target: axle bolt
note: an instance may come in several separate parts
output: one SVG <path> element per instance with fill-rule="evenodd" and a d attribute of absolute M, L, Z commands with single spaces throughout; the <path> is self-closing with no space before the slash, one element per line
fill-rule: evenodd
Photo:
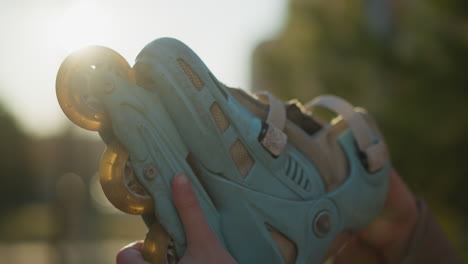
<path fill-rule="evenodd" d="M 147 167 L 146 167 L 144 171 L 144 177 L 148 180 L 152 180 L 156 177 L 157 173 L 157 171 L 155 167 L 151 165 Z"/>
<path fill-rule="evenodd" d="M 320 211 L 316 216 L 314 220 L 314 230 L 315 234 L 319 237 L 323 237 L 327 235 L 330 232 L 331 228 L 331 217 L 328 211 Z"/>

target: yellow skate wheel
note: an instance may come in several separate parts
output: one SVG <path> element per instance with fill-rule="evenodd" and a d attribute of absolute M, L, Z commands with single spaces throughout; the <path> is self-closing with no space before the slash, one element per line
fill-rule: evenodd
<path fill-rule="evenodd" d="M 171 264 L 170 258 L 175 261 L 175 251 L 170 253 L 170 245 L 171 239 L 166 231 L 158 221 L 155 221 L 150 228 L 148 232 L 144 241 L 142 252 L 143 258 L 150 263 L 155 264 L 161 264 L 166 263 Z"/>
<path fill-rule="evenodd" d="M 58 72 L 56 80 L 56 92 L 59 103 L 63 111 L 70 120 L 77 125 L 85 129 L 95 131 L 102 130 L 106 123 L 106 119 L 105 114 L 98 100 L 92 94 L 89 88 L 89 79 L 94 70 L 103 70 L 111 72 L 135 84 L 135 75 L 132 69 L 126 60 L 119 54 L 113 50 L 102 46 L 88 46 L 72 53 L 63 61 Z"/>
<path fill-rule="evenodd" d="M 134 174 L 129 157 L 128 152 L 119 144 L 114 141 L 106 149 L 101 159 L 99 172 L 100 176 L 100 183 L 105 194 L 108 199 L 115 207 L 124 212 L 137 215 L 146 214 L 154 212 L 154 207 L 151 195 L 146 190 L 138 181 Z"/>

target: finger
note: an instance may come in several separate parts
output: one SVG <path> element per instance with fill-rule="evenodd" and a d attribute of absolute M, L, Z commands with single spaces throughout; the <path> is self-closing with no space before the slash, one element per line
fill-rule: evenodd
<path fill-rule="evenodd" d="M 338 264 L 342 264 L 347 263 L 345 264 L 362 263 L 382 263 L 381 258 L 376 251 L 365 244 L 357 237 L 355 237 L 347 242 L 336 254 L 333 258 L 333 263 Z"/>
<path fill-rule="evenodd" d="M 119 264 L 149 264 L 151 263 L 145 261 L 142 256 L 141 252 L 142 246 L 142 242 L 135 242 L 126 246 L 120 250 L 116 257 L 116 263 Z"/>
<path fill-rule="evenodd" d="M 390 181 L 390 185 L 387 198 L 384 209 L 380 215 L 369 224 L 360 236 L 363 241 L 377 248 L 383 248 L 391 244 L 396 239 L 394 238 L 402 237 L 402 234 L 410 233 L 416 222 L 418 217 L 418 213 L 416 203 L 411 193 L 404 183 L 393 169 Z"/>
<path fill-rule="evenodd" d="M 397 222 L 407 222 L 409 217 L 413 218 L 416 220 L 418 213 L 416 202 L 412 193 L 401 178 L 394 169 L 392 169 L 390 187 L 387 200 L 386 207 L 391 207 L 392 211 L 394 211 L 393 220 Z"/>
<path fill-rule="evenodd" d="M 329 248 L 327 253 L 325 259 L 327 259 L 332 256 L 333 256 L 339 252 L 342 248 L 344 248 L 347 243 L 351 240 L 355 238 L 355 235 L 350 231 L 344 231 L 340 233 L 339 233 L 333 241 Z"/>
<path fill-rule="evenodd" d="M 419 215 L 415 199 L 404 182 L 392 168 L 390 185 L 384 211 L 361 232 L 360 237 L 364 242 L 376 249 L 380 250 L 382 255 L 391 263 L 397 258 L 402 255 L 410 240 Z"/>
<path fill-rule="evenodd" d="M 211 230 L 205 218 L 201 207 L 198 201 L 194 191 L 187 176 L 183 174 L 177 174 L 174 178 L 172 185 L 173 197 L 175 204 L 183 224 L 189 246 L 197 245 L 197 247 L 205 245 L 209 245 L 218 240 L 215 235 Z"/>

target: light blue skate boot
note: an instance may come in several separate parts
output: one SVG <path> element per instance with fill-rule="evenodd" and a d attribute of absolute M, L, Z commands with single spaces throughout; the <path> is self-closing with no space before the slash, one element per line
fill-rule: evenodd
<path fill-rule="evenodd" d="M 185 235 L 170 194 L 172 177 L 179 172 L 185 172 L 191 181 L 209 225 L 221 242 L 239 263 L 321 263 L 336 236 L 345 231 L 357 232 L 369 223 L 382 209 L 386 198 L 390 175 L 390 164 L 383 139 L 374 123 L 365 112 L 334 96 L 321 96 L 303 107 L 298 103 L 283 104 L 269 94 L 252 96 L 240 90 L 229 88 L 219 82 L 192 50 L 177 40 L 164 38 L 148 44 L 140 53 L 132 70 L 119 55 L 103 47 L 85 49 L 68 57 L 62 65 L 57 78 L 57 95 L 63 110 L 72 121 L 85 128 L 99 131 L 108 147 L 101 162 L 100 175 L 105 194 L 114 205 L 125 212 L 142 215 L 150 229 L 145 246 L 145 257 L 155 263 L 171 262 L 183 255 L 186 247 Z M 340 116 L 329 124 L 322 125 L 305 113 L 316 106 L 324 107 L 336 112 Z"/>

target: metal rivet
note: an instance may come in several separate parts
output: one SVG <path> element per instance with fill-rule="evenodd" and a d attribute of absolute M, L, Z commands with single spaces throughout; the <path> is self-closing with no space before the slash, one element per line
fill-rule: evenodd
<path fill-rule="evenodd" d="M 157 173 L 157 171 L 155 167 L 153 166 L 149 166 L 147 167 L 146 167 L 144 171 L 144 175 L 147 180 L 152 180 L 156 177 Z"/>
<path fill-rule="evenodd" d="M 319 237 L 323 237 L 327 235 L 330 232 L 331 228 L 331 217 L 328 211 L 322 211 L 317 214 L 317 215 L 314 220 L 314 230 L 315 234 Z"/>

